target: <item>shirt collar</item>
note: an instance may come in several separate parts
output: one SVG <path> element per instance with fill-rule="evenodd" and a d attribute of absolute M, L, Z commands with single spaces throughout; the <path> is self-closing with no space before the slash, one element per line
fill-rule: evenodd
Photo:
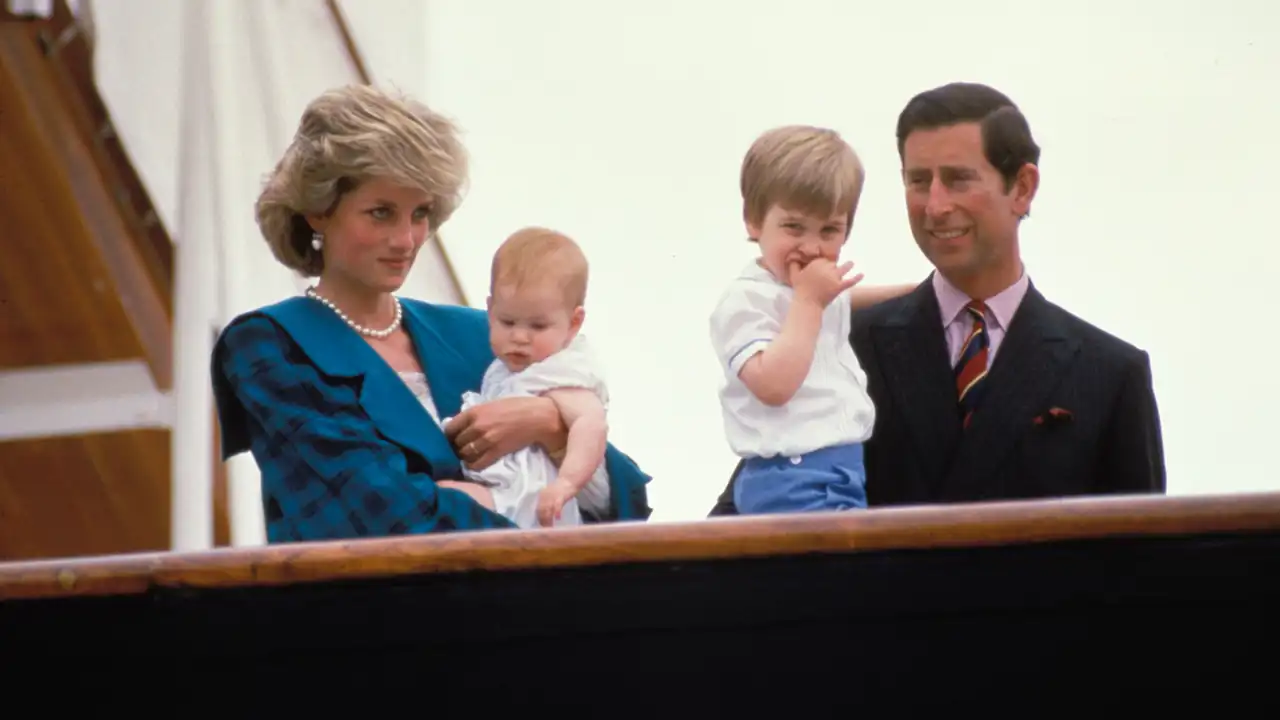
<path fill-rule="evenodd" d="M 769 282 L 774 284 L 785 285 L 775 277 L 756 260 L 752 260 L 744 266 L 740 276 L 742 278 Z"/>
<path fill-rule="evenodd" d="M 994 296 L 985 300 L 989 312 L 997 327 L 1003 330 L 1007 330 L 1029 287 L 1029 277 L 1024 268 L 1018 280 Z M 944 328 L 958 318 L 971 298 L 952 284 L 940 272 L 934 271 L 932 278 L 932 285 L 936 295 Z"/>

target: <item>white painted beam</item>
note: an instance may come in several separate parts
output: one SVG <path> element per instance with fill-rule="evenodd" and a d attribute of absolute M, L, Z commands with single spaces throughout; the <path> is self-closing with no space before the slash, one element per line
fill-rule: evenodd
<path fill-rule="evenodd" d="M 170 428 L 172 424 L 172 404 L 170 396 L 155 389 L 147 364 L 140 360 L 88 364 L 49 366 L 0 371 L 0 441 L 9 441 L 149 428 Z"/>
<path fill-rule="evenodd" d="M 48 18 L 52 16 L 53 12 L 53 0 L 8 0 L 7 5 L 8 11 L 16 15 L 23 16 L 36 16 L 44 18 Z"/>
<path fill-rule="evenodd" d="M 213 402 L 208 364 L 212 348 L 217 295 L 216 284 L 218 275 L 214 249 L 219 228 L 220 196 L 223 184 L 217 176 L 218 156 L 226 154 L 213 107 L 218 98 L 210 99 L 213 82 L 211 25 L 222 21 L 222 13 L 231 3 L 190 0 L 183 4 L 183 85 L 179 96 L 182 106 L 178 166 L 179 198 L 179 241 L 175 244 L 173 350 L 173 377 L 175 416 L 180 419 L 171 434 L 171 549 L 178 552 L 206 550 L 213 547 Z"/>

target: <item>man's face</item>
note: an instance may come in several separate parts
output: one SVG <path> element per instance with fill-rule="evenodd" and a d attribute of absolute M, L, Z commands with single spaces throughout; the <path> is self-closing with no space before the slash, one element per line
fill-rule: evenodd
<path fill-rule="evenodd" d="M 1038 173 L 1034 165 L 1026 164 L 1008 192 L 1001 174 L 986 160 L 979 122 L 971 122 L 933 129 L 915 130 L 906 137 L 903 150 L 903 176 L 909 220 L 917 244 L 933 265 L 951 281 L 961 283 L 1010 274 L 1015 281 L 1021 268 L 1018 248 L 1017 229 L 1019 219 L 1028 212 L 1038 181 Z"/>

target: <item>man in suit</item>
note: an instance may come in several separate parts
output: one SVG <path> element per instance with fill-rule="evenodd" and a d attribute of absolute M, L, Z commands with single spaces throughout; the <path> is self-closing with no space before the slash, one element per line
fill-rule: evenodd
<path fill-rule="evenodd" d="M 909 220 L 916 243 L 936 269 L 915 291 L 854 314 L 851 342 L 867 374 L 868 389 L 878 411 L 873 433 L 865 448 L 868 502 L 873 506 L 1022 499 L 1124 493 L 1163 493 L 1166 483 L 1160 424 L 1147 353 L 1050 303 L 1035 288 L 1020 259 L 1018 228 L 1029 212 L 1038 187 L 1040 151 L 1020 110 L 1004 94 L 982 84 L 954 83 L 919 93 L 898 116 L 897 137 Z M 735 514 L 732 480 L 711 515 Z"/>

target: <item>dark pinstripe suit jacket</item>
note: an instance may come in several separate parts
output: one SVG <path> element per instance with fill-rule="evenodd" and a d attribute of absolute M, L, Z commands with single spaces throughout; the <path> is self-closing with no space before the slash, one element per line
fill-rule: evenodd
<path fill-rule="evenodd" d="M 213 350 L 212 379 L 222 433 L 224 458 L 250 449 L 261 471 L 268 540 L 277 542 L 512 527 L 511 521 L 484 508 L 459 491 L 437 488 L 434 479 L 461 478 L 459 459 L 440 429 L 390 366 L 330 310 L 308 298 L 294 298 L 240 316 L 225 329 Z M 478 390 L 484 373 L 492 359 L 486 317 L 482 311 L 402 299 L 403 321 L 426 372 L 433 398 L 443 417 L 459 413 L 463 390 Z M 646 519 L 650 513 L 645 486 L 650 479 L 628 458 L 610 445 L 606 453 L 613 507 L 612 517 L 585 520 Z"/>
<path fill-rule="evenodd" d="M 1146 353 L 1066 312 L 1030 287 L 1010 326 L 988 376 L 988 392 L 967 431 L 961 429 L 954 382 L 939 309 L 930 280 L 909 294 L 854 314 L 851 342 L 868 378 L 869 391 L 878 411 L 872 439 L 866 444 L 867 489 L 870 506 L 1042 498 L 1121 493 L 1164 493 L 1166 481 L 1160 422 Z M 731 481 L 711 515 L 734 514 Z"/>

